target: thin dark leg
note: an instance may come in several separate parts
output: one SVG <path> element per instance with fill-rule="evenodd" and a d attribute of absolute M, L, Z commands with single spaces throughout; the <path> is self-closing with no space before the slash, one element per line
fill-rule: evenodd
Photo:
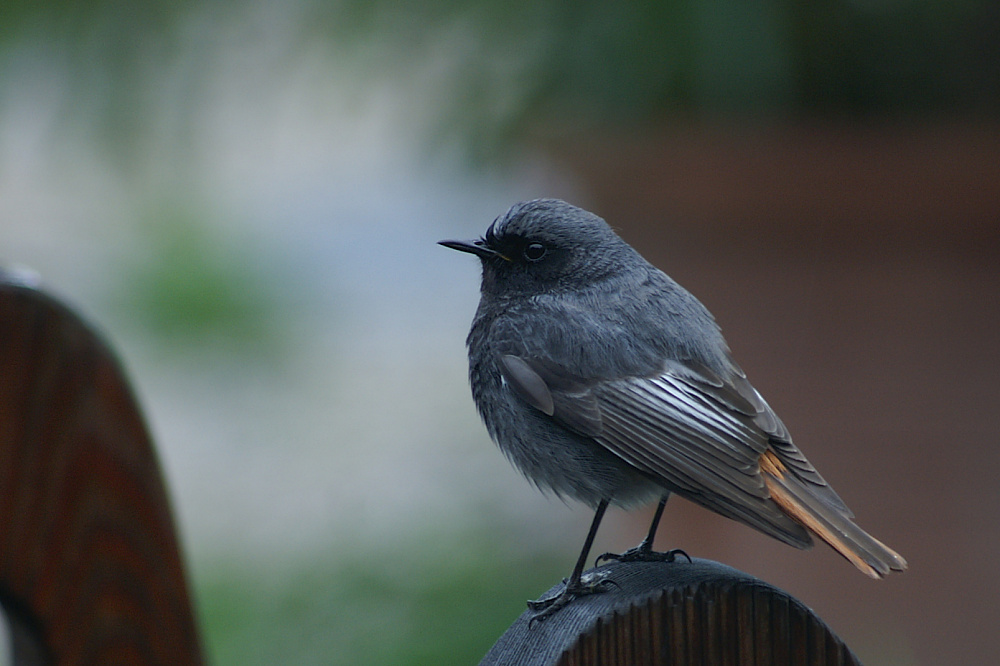
<path fill-rule="evenodd" d="M 664 552 L 657 552 L 653 550 L 653 545 L 658 526 L 663 514 L 665 506 L 669 497 L 669 493 L 662 496 L 655 511 L 648 534 L 638 546 L 620 554 L 606 553 L 599 556 L 595 562 L 595 566 L 599 566 L 602 561 L 615 560 L 624 562 L 633 561 L 663 561 L 672 562 L 678 555 L 682 555 L 690 561 L 690 557 L 683 551 L 679 549 L 674 549 Z"/>
<path fill-rule="evenodd" d="M 591 548 L 600 524 L 608 506 L 608 500 L 602 500 L 596 509 L 594 517 L 581 552 L 571 574 L 562 591 L 553 597 L 528 602 L 528 608 L 539 612 L 532 618 L 531 623 L 543 620 L 579 596 L 602 591 L 603 585 L 612 582 L 601 579 L 591 583 L 583 583 L 582 578 L 583 571 Z"/>
<path fill-rule="evenodd" d="M 666 494 L 660 499 L 653 517 L 649 531 L 646 537 L 639 546 L 640 550 L 652 551 L 655 536 L 667 502 L 670 494 Z"/>
<path fill-rule="evenodd" d="M 608 500 L 602 500 L 595 511 L 595 515 L 590 528 L 581 552 L 566 587 L 575 585 L 579 585 L 586 562 L 588 556 L 600 524 L 608 506 Z"/>

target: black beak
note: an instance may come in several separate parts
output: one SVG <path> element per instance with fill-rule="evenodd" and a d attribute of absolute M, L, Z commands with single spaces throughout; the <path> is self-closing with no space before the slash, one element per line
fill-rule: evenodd
<path fill-rule="evenodd" d="M 471 241 L 451 240 L 441 240 L 438 244 L 448 248 L 477 255 L 482 259 L 499 257 L 505 258 L 497 252 L 486 245 L 485 241 L 481 239 Z"/>

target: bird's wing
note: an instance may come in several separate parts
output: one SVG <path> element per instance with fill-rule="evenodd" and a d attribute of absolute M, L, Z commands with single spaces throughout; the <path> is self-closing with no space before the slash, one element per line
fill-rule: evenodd
<path fill-rule="evenodd" d="M 805 484 L 808 491 L 815 494 L 848 517 L 854 516 L 841 499 L 793 443 L 785 426 L 759 393 L 748 381 L 744 372 L 729 358 L 733 373 L 725 380 L 704 365 L 688 362 L 683 364 L 675 362 L 668 364 L 668 372 L 681 378 L 686 383 L 700 390 L 714 399 L 717 404 L 727 406 L 738 415 L 750 418 L 752 424 L 767 436 L 768 446 L 784 466 L 789 469 L 797 479 Z"/>
<path fill-rule="evenodd" d="M 761 455 L 771 449 L 795 476 L 838 509 L 844 505 L 792 443 L 783 425 L 737 368 L 731 380 L 724 380 L 705 366 L 695 363 L 666 362 L 663 371 L 650 376 L 602 380 L 579 378 L 549 360 L 503 354 L 499 364 L 506 382 L 523 400 L 570 430 L 589 436 L 633 466 L 661 482 L 679 494 L 731 518 L 744 522 L 791 544 L 804 548 L 811 542 L 807 532 L 772 502 L 760 468 Z"/>

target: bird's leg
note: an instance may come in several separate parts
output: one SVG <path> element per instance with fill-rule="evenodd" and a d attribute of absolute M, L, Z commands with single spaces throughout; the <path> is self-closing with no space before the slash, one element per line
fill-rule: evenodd
<path fill-rule="evenodd" d="M 528 608 L 538 613 L 530 619 L 529 626 L 538 621 L 542 621 L 576 598 L 585 595 L 604 591 L 608 585 L 616 585 L 613 581 L 607 580 L 602 576 L 595 576 L 585 581 L 583 579 L 583 570 L 599 526 L 608 505 L 608 500 L 602 500 L 598 506 L 582 550 L 571 575 L 568 580 L 564 580 L 565 585 L 562 591 L 551 597 L 527 602 Z"/>
<path fill-rule="evenodd" d="M 610 553 L 604 553 L 596 559 L 595 566 L 599 566 L 602 561 L 615 560 L 622 562 L 639 561 L 662 561 L 671 562 L 679 555 L 683 555 L 690 563 L 690 558 L 683 550 L 675 549 L 664 552 L 653 551 L 653 545 L 657 529 L 670 493 L 662 495 L 655 512 L 648 534 L 639 545 L 620 554 Z"/>

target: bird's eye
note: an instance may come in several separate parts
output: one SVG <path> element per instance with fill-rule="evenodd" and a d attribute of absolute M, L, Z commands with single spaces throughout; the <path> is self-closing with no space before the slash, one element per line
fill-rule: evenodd
<path fill-rule="evenodd" d="M 541 243 L 534 242 L 529 244 L 524 248 L 523 255 L 528 261 L 535 262 L 543 258 L 547 252 L 547 248 Z"/>

